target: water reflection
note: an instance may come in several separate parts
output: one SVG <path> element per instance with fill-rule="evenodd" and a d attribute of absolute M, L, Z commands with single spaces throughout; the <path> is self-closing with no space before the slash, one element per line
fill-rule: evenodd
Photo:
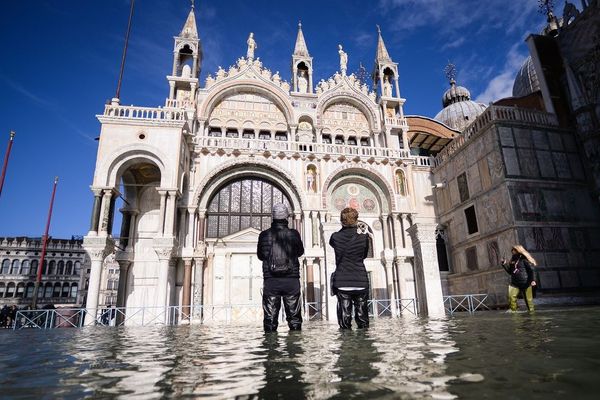
<path fill-rule="evenodd" d="M 528 393 L 528 398 L 546 398 L 569 392 L 572 398 L 585 398 L 596 381 L 595 373 L 600 355 L 597 336 L 600 309 L 588 309 L 584 312 L 564 312 L 508 315 L 492 312 L 476 315 L 433 320 L 410 318 L 375 320 L 369 330 L 339 331 L 336 325 L 320 322 L 306 323 L 302 332 L 281 332 L 265 335 L 260 326 L 197 326 L 138 328 L 94 328 L 41 331 L 0 331 L 0 373 L 0 386 L 4 398 L 78 398 L 87 397 L 110 398 L 169 398 L 192 397 L 257 399 L 270 398 L 300 399 L 393 398 L 426 399 L 483 398 L 519 398 L 518 393 Z"/>

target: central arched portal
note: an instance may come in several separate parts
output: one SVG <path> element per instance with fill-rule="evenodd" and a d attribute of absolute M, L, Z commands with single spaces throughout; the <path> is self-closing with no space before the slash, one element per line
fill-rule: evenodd
<path fill-rule="evenodd" d="M 206 273 L 206 292 L 204 300 L 206 305 L 216 310 L 225 305 L 222 315 L 215 314 L 217 320 L 225 318 L 233 320 L 257 320 L 261 318 L 260 307 L 253 307 L 261 304 L 262 276 L 262 262 L 256 257 L 256 247 L 260 231 L 269 228 L 272 220 L 271 213 L 273 204 L 284 203 L 293 215 L 293 202 L 286 191 L 275 182 L 265 177 L 250 176 L 246 175 L 227 181 L 211 194 L 207 203 L 205 236 L 208 247 L 208 263 Z M 289 223 L 291 227 L 293 221 L 290 216 Z"/>

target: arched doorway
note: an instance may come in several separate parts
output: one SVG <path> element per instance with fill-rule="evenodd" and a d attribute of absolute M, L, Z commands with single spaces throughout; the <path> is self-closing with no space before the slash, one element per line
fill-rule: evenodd
<path fill-rule="evenodd" d="M 293 215 L 293 203 L 286 191 L 273 181 L 263 177 L 244 175 L 225 182 L 222 186 L 212 193 L 207 203 L 205 237 L 209 250 L 208 255 L 209 263 L 205 279 L 207 283 L 205 298 L 205 305 L 216 307 L 224 305 L 228 307 L 217 319 L 229 318 L 234 320 L 245 319 L 257 320 L 260 316 L 260 307 L 253 307 L 261 304 L 262 276 L 262 262 L 256 257 L 256 247 L 259 233 L 263 230 L 269 228 L 272 220 L 271 211 L 274 204 L 281 203 L 285 204 Z M 292 226 L 292 217 L 288 222 Z"/>

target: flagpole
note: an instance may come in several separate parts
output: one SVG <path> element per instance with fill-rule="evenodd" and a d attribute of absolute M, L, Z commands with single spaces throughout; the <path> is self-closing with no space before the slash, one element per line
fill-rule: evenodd
<path fill-rule="evenodd" d="M 133 16 L 135 0 L 131 0 L 130 12 L 129 16 L 128 25 L 125 38 L 125 42 L 122 57 L 119 76 L 117 86 L 114 102 L 116 100 L 118 102 L 120 98 L 120 92 L 125 63 L 128 44 L 131 28 L 132 18 Z"/>
<path fill-rule="evenodd" d="M 15 133 L 14 131 L 10 131 L 10 135 L 9 142 L 7 148 L 3 165 L 2 172 L 0 178 L 0 197 L 1 195 L 2 191 L 6 173 L 7 168 L 11 150 L 14 139 Z"/>
<path fill-rule="evenodd" d="M 34 287 L 34 291 L 32 303 L 32 309 L 35 309 L 37 305 L 38 290 L 41 282 L 42 272 L 47 246 L 49 229 L 50 225 L 53 207 L 54 200 L 58 181 L 58 177 L 55 177 L 53 189 L 51 197 L 46 226 L 45 228 L 45 232 L 42 238 L 42 250 L 40 260 L 37 271 L 37 275 Z"/>

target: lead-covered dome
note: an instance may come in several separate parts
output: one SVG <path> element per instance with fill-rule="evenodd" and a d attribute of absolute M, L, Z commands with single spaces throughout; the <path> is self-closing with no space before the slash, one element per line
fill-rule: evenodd
<path fill-rule="evenodd" d="M 461 131 L 481 114 L 485 111 L 486 105 L 472 101 L 469 90 L 462 86 L 457 86 L 455 80 L 451 78 L 450 83 L 451 87 L 445 92 L 442 98 L 442 102 L 444 107 L 433 119 L 441 122 L 451 128 Z"/>
<path fill-rule="evenodd" d="M 529 56 L 524 62 L 516 76 L 513 86 L 512 93 L 513 97 L 522 97 L 528 95 L 532 93 L 540 90 L 539 82 L 533 63 L 531 56 Z"/>

